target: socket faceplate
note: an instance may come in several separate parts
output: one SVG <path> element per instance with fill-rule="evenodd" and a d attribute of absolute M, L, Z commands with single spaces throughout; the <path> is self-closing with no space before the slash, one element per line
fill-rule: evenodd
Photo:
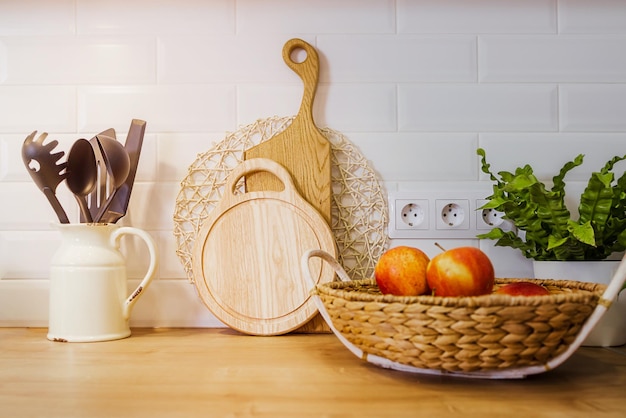
<path fill-rule="evenodd" d="M 489 223 L 482 215 L 483 211 L 478 209 L 486 202 L 486 198 L 492 194 L 492 184 L 485 182 L 461 182 L 452 184 L 444 183 L 432 183 L 421 185 L 412 184 L 412 190 L 390 192 L 388 197 L 390 209 L 389 238 L 419 239 L 440 238 L 461 239 L 474 238 L 478 235 L 497 226 Z M 421 222 L 405 222 L 407 213 L 422 218 Z"/>

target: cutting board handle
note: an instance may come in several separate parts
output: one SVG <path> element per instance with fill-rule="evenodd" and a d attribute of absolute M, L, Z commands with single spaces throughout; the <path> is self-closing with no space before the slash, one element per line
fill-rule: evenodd
<path fill-rule="evenodd" d="M 304 84 L 304 90 L 300 109 L 297 116 L 306 118 L 313 126 L 313 117 L 312 108 L 317 86 L 319 74 L 319 57 L 315 48 L 303 40 L 298 38 L 293 38 L 286 42 L 282 52 L 284 61 L 302 80 Z M 306 58 L 300 62 L 294 61 L 292 57 L 294 51 L 302 48 L 306 53 Z"/>
<path fill-rule="evenodd" d="M 292 203 L 302 197 L 297 192 L 295 185 L 288 171 L 283 166 L 271 159 L 267 158 L 254 158 L 252 159 L 243 161 L 234 168 L 229 175 L 225 188 L 228 192 L 222 199 L 230 201 L 238 195 L 236 195 L 237 185 L 240 179 L 246 175 L 261 172 L 267 172 L 277 177 L 284 186 L 284 190 L 267 190 L 262 193 L 276 193 L 276 197 Z M 250 194 L 255 192 L 246 192 Z"/>

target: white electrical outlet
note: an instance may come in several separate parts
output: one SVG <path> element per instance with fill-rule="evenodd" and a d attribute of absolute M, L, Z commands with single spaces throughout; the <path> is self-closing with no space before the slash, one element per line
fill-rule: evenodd
<path fill-rule="evenodd" d="M 469 229 L 470 225 L 470 209 L 469 200 L 465 199 L 435 199 L 436 221 L 436 229 L 441 230 L 460 230 Z"/>
<path fill-rule="evenodd" d="M 389 195 L 390 216 L 389 231 L 390 238 L 446 238 L 455 239 L 476 238 L 476 236 L 496 227 L 500 227 L 506 230 L 511 230 L 510 222 L 503 219 L 503 214 L 494 210 L 480 208 L 487 202 L 486 198 L 492 194 L 492 184 L 484 182 L 469 182 L 447 183 L 412 184 L 412 190 L 392 192 Z"/>
<path fill-rule="evenodd" d="M 429 229 L 428 206 L 428 200 L 417 199 L 404 201 L 400 199 L 395 202 L 399 209 L 396 212 L 396 222 L 397 228 L 409 230 L 414 229 L 425 230 Z"/>

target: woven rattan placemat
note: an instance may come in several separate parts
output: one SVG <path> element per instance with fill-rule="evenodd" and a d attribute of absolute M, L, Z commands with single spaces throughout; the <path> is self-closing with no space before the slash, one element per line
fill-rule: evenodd
<path fill-rule="evenodd" d="M 375 263 L 387 247 L 388 241 L 386 233 L 388 214 L 386 199 L 379 177 L 359 150 L 342 133 L 323 127 L 322 132 L 331 144 L 332 184 L 333 195 L 331 211 L 332 219 L 331 227 L 338 249 L 338 260 L 353 279 L 362 279 L 372 277 Z M 194 282 L 192 259 L 194 243 L 203 222 L 222 197 L 227 176 L 243 159 L 243 151 L 268 139 L 285 129 L 293 121 L 293 116 L 260 119 L 231 133 L 207 151 L 199 154 L 188 170 L 187 176 L 182 180 L 174 211 L 174 234 L 177 241 L 177 253 L 190 282 Z M 238 192 L 243 192 L 242 186 Z"/>

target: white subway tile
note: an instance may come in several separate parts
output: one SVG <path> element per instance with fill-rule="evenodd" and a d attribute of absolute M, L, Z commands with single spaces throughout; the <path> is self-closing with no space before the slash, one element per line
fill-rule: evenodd
<path fill-rule="evenodd" d="M 557 87 L 552 85 L 514 84 L 505 84 L 493 85 L 481 84 L 437 85 L 422 84 L 418 85 L 400 85 L 398 89 L 398 123 L 400 131 L 555 131 L 557 127 Z"/>
<path fill-rule="evenodd" d="M 43 35 L 71 35 L 75 33 L 74 11 L 75 7 L 75 0 L 22 0 L 18 1 L 4 1 L 0 2 L 0 36 Z"/>
<path fill-rule="evenodd" d="M 555 33 L 557 21 L 556 8 L 556 0 L 527 0 L 522 2 L 515 0 L 504 1 L 500 0 L 478 0 L 469 2 L 465 0 L 397 0 L 398 33 L 550 33 Z"/>
<path fill-rule="evenodd" d="M 275 116 L 292 116 L 298 113 L 302 99 L 303 91 L 302 83 L 298 84 L 296 80 L 291 83 L 278 85 L 272 84 L 243 84 L 238 86 L 237 91 L 237 126 L 246 125 L 259 119 L 263 119 Z M 314 101 L 314 119 L 318 118 L 317 104 L 318 98 L 316 97 Z M 319 96 L 319 88 L 316 96 Z"/>
<path fill-rule="evenodd" d="M 418 134 L 400 133 L 350 133 L 349 138 L 370 162 L 378 174 L 387 181 L 458 181 L 477 180 L 478 175 L 476 159 L 472 158 L 476 151 L 478 143 L 478 135 L 469 133 L 422 133 Z"/>
<path fill-rule="evenodd" d="M 135 0 L 131 1 L 121 0 L 94 1 L 89 0 L 76 0 L 77 33 L 82 34 L 190 34 L 233 33 L 235 28 L 234 4 L 232 0 L 164 0 L 157 2 L 149 0 Z"/>
<path fill-rule="evenodd" d="M 33 181 L 17 183 L 13 182 L 0 183 L 0 196 L 2 196 L 2 205 L 0 205 L 0 230 L 10 230 L 14 231 L 27 230 L 42 230 L 49 229 L 52 222 L 60 222 L 44 194 L 38 188 Z M 76 201 L 63 184 L 57 188 L 57 196 L 69 219 L 73 221 L 78 219 L 78 207 Z"/>
<path fill-rule="evenodd" d="M 566 162 L 571 161 L 579 154 L 585 154 L 583 164 L 575 168 L 568 173 L 565 179 L 567 184 L 571 181 L 588 181 L 592 171 L 599 171 L 609 159 L 616 155 L 622 155 L 626 154 L 624 146 L 626 142 L 626 132 L 618 133 L 594 133 L 488 133 L 480 134 L 479 145 L 486 150 L 487 161 L 491 166 L 491 171 L 495 173 L 502 171 L 514 172 L 516 168 L 529 164 L 533 169 L 535 175 L 543 181 L 551 181 L 552 177 L 556 175 Z M 488 175 L 481 172 L 481 180 L 489 180 Z M 479 161 L 477 155 L 474 160 Z M 624 168 L 625 163 L 619 165 Z"/>
<path fill-rule="evenodd" d="M 0 244 L 3 250 L 2 257 L 2 266 L 4 277 L 12 279 L 47 279 L 49 275 L 50 264 L 52 257 L 58 248 L 61 242 L 61 238 L 59 233 L 48 226 L 46 231 L 0 231 Z"/>
<path fill-rule="evenodd" d="M 98 131 L 103 126 L 120 123 L 126 124 L 133 118 L 145 120 L 153 133 L 168 132 L 224 131 L 233 127 L 235 123 L 235 88 L 229 85 L 204 85 L 118 86 L 87 86 L 78 88 L 78 117 L 80 130 Z"/>
<path fill-rule="evenodd" d="M 626 130 L 626 84 L 568 84 L 559 86 L 560 129 L 564 131 L 597 131 L 602 132 Z"/>
<path fill-rule="evenodd" d="M 160 36 L 158 42 L 158 83 L 225 83 L 239 82 L 243 83 L 258 82 L 266 83 L 299 80 L 297 75 L 283 62 L 282 52 L 283 46 L 291 37 L 282 34 L 255 36 L 249 35 L 235 36 Z M 315 47 L 315 37 L 306 36 L 297 36 Z"/>
<path fill-rule="evenodd" d="M 5 83 L 8 77 L 8 53 L 6 45 L 2 38 L 0 38 L 0 85 Z"/>
<path fill-rule="evenodd" d="M 132 226 L 152 231 L 173 231 L 173 217 L 175 206 L 176 198 L 180 189 L 180 182 L 136 182 L 133 188 L 126 216 L 121 219 L 117 224 Z"/>
<path fill-rule="evenodd" d="M 158 135 L 157 149 L 159 165 L 156 179 L 160 181 L 181 181 L 187 176 L 189 167 L 196 159 L 199 153 L 205 152 L 212 147 L 212 143 L 223 140 L 226 135 L 225 131 L 221 133 L 197 134 L 182 134 L 176 133 Z"/>
<path fill-rule="evenodd" d="M 156 54 L 155 39 L 147 37 L 121 37 L 117 36 L 97 37 L 11 37 L 0 39 L 0 56 L 6 55 L 6 68 L 0 72 L 5 72 L 5 77 L 0 76 L 6 84 L 74 84 L 97 83 L 133 83 L 137 84 L 152 83 L 156 80 Z"/>
<path fill-rule="evenodd" d="M 618 35 L 544 35 L 535 36 L 531 35 L 491 36 L 479 36 L 479 72 L 481 81 L 494 82 L 510 81 L 523 82 L 584 82 L 588 81 L 605 82 L 626 82 L 626 36 Z"/>
<path fill-rule="evenodd" d="M 29 133 L 36 129 L 44 131 L 74 132 L 76 127 L 76 92 L 74 87 L 46 85 L 47 86 L 0 86 L 0 115 L 4 115 L 0 120 L 0 131 L 5 133 L 16 132 L 24 132 Z"/>
<path fill-rule="evenodd" d="M 319 85 L 313 106 L 314 119 L 316 124 L 321 127 L 327 126 L 336 130 L 365 132 L 370 131 L 396 131 L 396 116 L 395 109 L 396 99 L 395 86 L 391 84 L 333 84 L 332 86 Z M 290 116 L 298 113 L 302 99 L 303 90 L 301 86 L 244 85 L 239 88 L 238 106 L 238 115 L 240 119 L 240 125 L 250 123 L 258 119 L 274 116 Z"/>
<path fill-rule="evenodd" d="M 289 0 L 238 0 L 236 3 L 237 33 L 251 33 L 255 34 L 264 33 L 393 33 L 395 22 L 395 9 L 393 0 L 343 0 L 339 2 L 332 0 L 319 0 L 312 2 L 296 2 Z"/>
<path fill-rule="evenodd" d="M 318 36 L 318 47 L 325 59 L 320 77 L 323 82 L 410 82 L 432 81 L 469 82 L 476 80 L 476 36 L 433 36 L 415 35 L 389 36 L 365 35 L 361 36 L 331 35 Z"/>
<path fill-rule="evenodd" d="M 558 0 L 559 30 L 560 33 L 601 33 L 626 34 L 626 3 L 622 0 L 595 0 L 591 2 L 587 0 Z"/>
<path fill-rule="evenodd" d="M 316 103 L 318 118 L 318 125 L 325 126 L 341 131 L 364 132 L 384 132 L 397 130 L 397 95 L 395 85 L 371 83 L 373 84 L 343 84 L 321 85 Z"/>
<path fill-rule="evenodd" d="M 160 255 L 159 259 L 160 265 L 160 279 L 176 279 L 187 280 L 187 275 L 179 258 L 176 253 L 178 246 L 176 239 L 171 231 L 164 231 L 157 234 L 159 242 L 159 251 Z"/>

